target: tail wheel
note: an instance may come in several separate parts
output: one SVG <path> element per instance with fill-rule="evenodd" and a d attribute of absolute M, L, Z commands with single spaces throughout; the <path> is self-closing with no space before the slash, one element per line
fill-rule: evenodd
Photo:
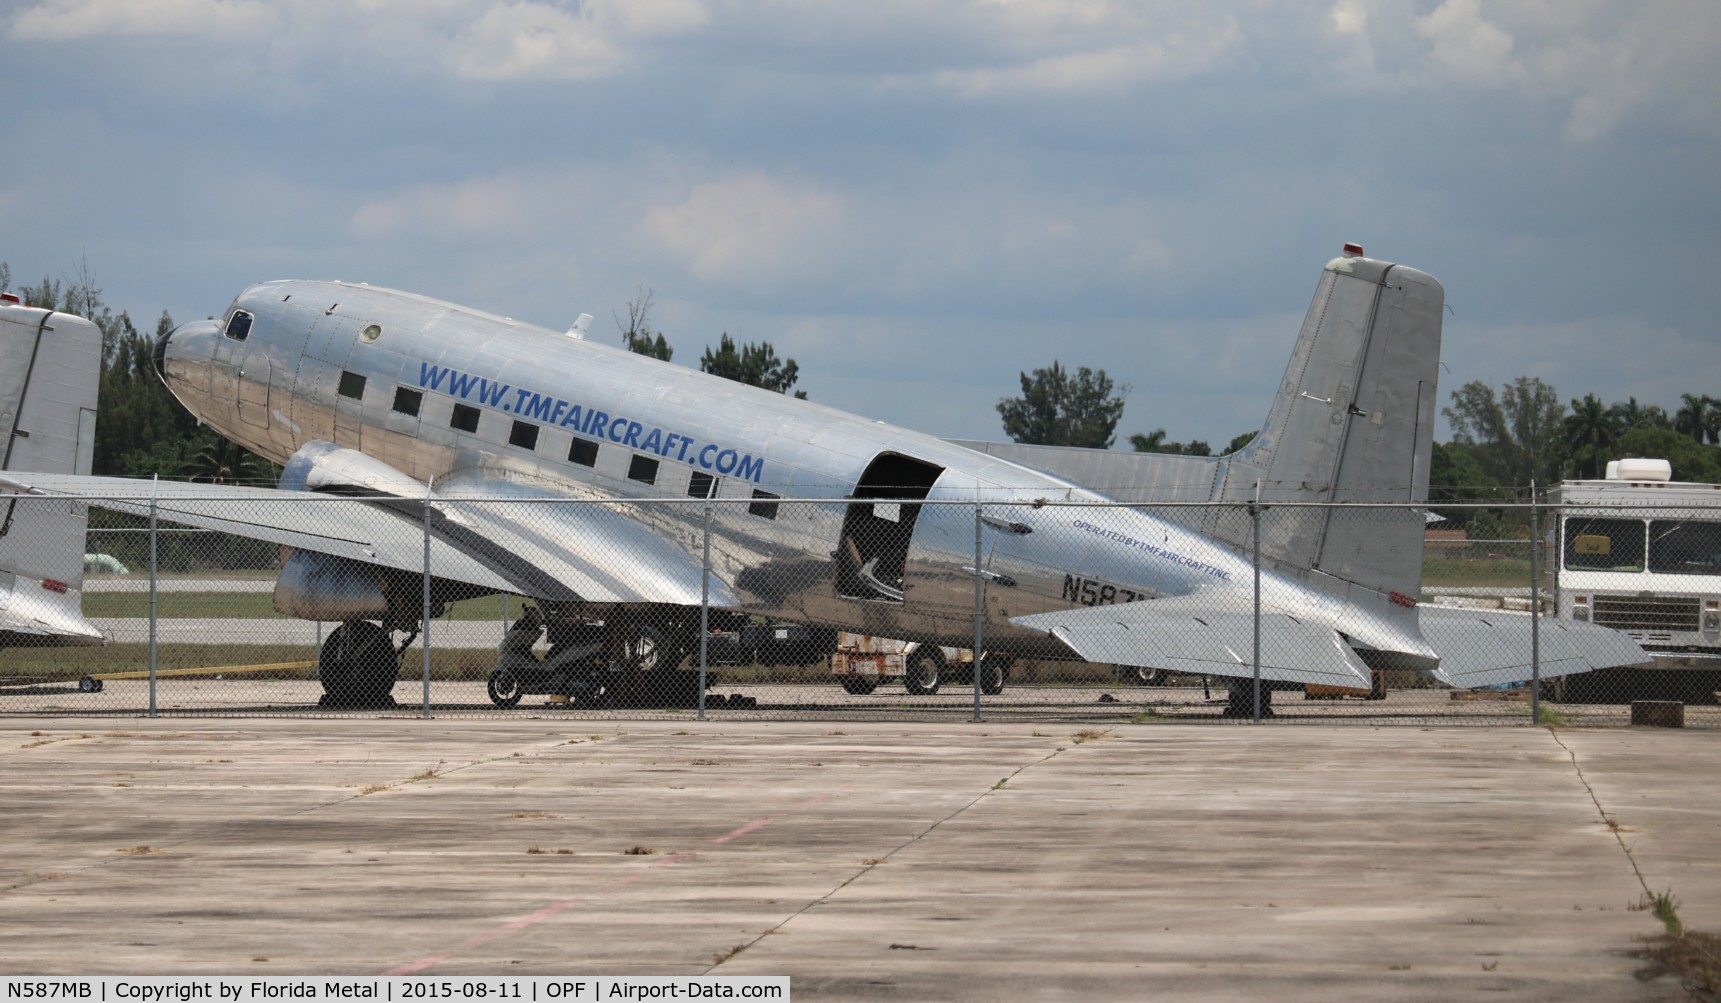
<path fill-rule="evenodd" d="M 504 668 L 496 668 L 487 681 L 487 690 L 489 697 L 496 706 L 510 708 L 516 706 L 523 697 L 523 689 L 519 677 L 511 670 Z"/>
<path fill-rule="evenodd" d="M 935 695 L 939 690 L 943 665 L 943 659 L 937 648 L 929 645 L 921 645 L 910 657 L 907 664 L 904 681 L 907 692 L 912 695 Z"/>
<path fill-rule="evenodd" d="M 324 690 L 322 705 L 326 707 L 364 708 L 394 706 L 392 695 L 398 667 L 398 657 L 387 632 L 377 625 L 366 621 L 347 621 L 334 629 L 325 641 L 319 655 L 319 677 Z"/>

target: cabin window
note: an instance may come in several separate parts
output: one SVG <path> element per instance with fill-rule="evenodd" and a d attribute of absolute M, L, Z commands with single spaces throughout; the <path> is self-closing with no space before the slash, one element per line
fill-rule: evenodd
<path fill-rule="evenodd" d="M 777 500 L 782 496 L 756 489 L 752 493 L 753 500 L 749 506 L 748 512 L 752 515 L 767 519 L 776 519 L 779 507 Z"/>
<path fill-rule="evenodd" d="M 398 387 L 395 394 L 392 408 L 395 412 L 411 416 L 419 416 L 422 397 L 422 392 L 404 387 Z"/>
<path fill-rule="evenodd" d="M 477 433 L 480 413 L 478 408 L 466 404 L 456 403 L 453 407 L 450 423 L 450 427 L 464 432 Z"/>
<path fill-rule="evenodd" d="M 539 427 L 531 423 L 515 420 L 512 425 L 509 438 L 510 445 L 530 450 L 535 450 L 539 432 Z"/>
<path fill-rule="evenodd" d="M 592 468 L 595 464 L 599 448 L 597 443 L 587 440 L 574 438 L 571 443 L 568 455 L 568 462 Z"/>
<path fill-rule="evenodd" d="M 713 497 L 717 480 L 712 475 L 701 472 L 693 471 L 691 476 L 687 492 L 689 497 L 707 499 Z"/>
<path fill-rule="evenodd" d="M 235 311 L 229 319 L 224 332 L 225 337 L 238 341 L 243 341 L 247 338 L 253 322 L 253 315 L 244 311 Z"/>
<path fill-rule="evenodd" d="M 366 381 L 363 375 L 343 370 L 339 381 L 338 390 L 339 395 L 353 399 L 362 399 Z"/>
<path fill-rule="evenodd" d="M 635 454 L 631 459 L 628 474 L 629 479 L 647 484 L 654 484 L 660 462 L 655 459 Z"/>

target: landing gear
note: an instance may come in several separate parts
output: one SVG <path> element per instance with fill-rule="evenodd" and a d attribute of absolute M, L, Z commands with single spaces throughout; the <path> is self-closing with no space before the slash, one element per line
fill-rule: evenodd
<path fill-rule="evenodd" d="M 1009 655 L 987 655 L 980 661 L 977 670 L 980 674 L 980 690 L 987 695 L 997 695 L 1003 692 L 1010 667 L 1013 660 Z"/>
<path fill-rule="evenodd" d="M 1121 681 L 1144 687 L 1164 686 L 1168 680 L 1169 673 L 1163 670 L 1141 666 L 1120 665 L 1116 668 Z"/>
<path fill-rule="evenodd" d="M 943 658 L 937 647 L 932 645 L 922 644 L 909 656 L 904 681 L 907 692 L 912 695 L 935 695 L 939 690 L 943 665 Z"/>
<path fill-rule="evenodd" d="M 392 708 L 396 705 L 391 693 L 396 681 L 398 657 L 388 633 L 371 621 L 345 621 L 333 630 L 323 644 L 318 662 L 319 676 L 324 692 L 319 705 L 326 708 L 356 709 L 361 708 Z"/>

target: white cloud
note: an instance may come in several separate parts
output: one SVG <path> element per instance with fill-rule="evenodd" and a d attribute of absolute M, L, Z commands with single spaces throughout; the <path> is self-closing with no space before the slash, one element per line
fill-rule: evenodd
<path fill-rule="evenodd" d="M 774 285 L 793 277 L 804 277 L 821 270 L 828 260 L 844 215 L 843 199 L 817 188 L 774 181 L 758 171 L 698 185 L 680 205 L 655 207 L 646 212 L 640 227 L 645 236 L 684 261 L 692 276 L 709 283 L 733 283 L 751 286 Z"/>
<path fill-rule="evenodd" d="M 12 22 L 9 35 L 19 41 L 64 41 L 100 37 L 178 36 L 217 37 L 258 34 L 279 24 L 275 13 L 264 0 L 45 0 L 21 12 Z"/>
<path fill-rule="evenodd" d="M 262 39 L 286 76 L 316 77 L 332 55 L 354 66 L 402 68 L 417 74 L 435 68 L 457 79 L 494 81 L 587 79 L 621 72 L 636 56 L 635 43 L 699 31 L 710 19 L 701 0 L 458 0 L 104 0 L 40 0 L 13 18 L 8 35 L 20 41 L 64 41 L 145 36 L 208 40 L 250 36 Z"/>
<path fill-rule="evenodd" d="M 612 74 L 620 56 L 591 18 L 545 3 L 507 3 L 492 7 L 464 28 L 447 54 L 450 67 L 460 77 L 479 80 L 578 79 Z"/>
<path fill-rule="evenodd" d="M 932 76 L 936 84 L 966 97 L 1027 92 L 1060 93 L 1124 89 L 1138 84 L 1181 79 L 1209 72 L 1238 50 L 1242 38 L 1235 22 L 1228 21 L 1216 30 L 1193 34 L 1175 33 L 1162 38 L 1065 54 L 1049 55 L 1002 68 L 940 71 Z"/>
<path fill-rule="evenodd" d="M 1445 0 L 1438 9 L 1414 22 L 1416 32 L 1434 44 L 1427 60 L 1451 78 L 1465 83 L 1491 85 L 1515 82 L 1523 79 L 1524 71 L 1513 59 L 1513 36 L 1481 15 L 1481 0 Z"/>

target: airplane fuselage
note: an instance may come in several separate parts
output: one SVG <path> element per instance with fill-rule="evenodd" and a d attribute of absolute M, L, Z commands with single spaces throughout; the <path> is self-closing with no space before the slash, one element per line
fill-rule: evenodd
<path fill-rule="evenodd" d="M 178 399 L 221 434 L 281 464 L 318 441 L 362 452 L 419 484 L 450 485 L 473 477 L 518 499 L 679 500 L 638 509 L 658 534 L 697 556 L 701 551 L 706 499 L 714 499 L 712 568 L 749 612 L 891 636 L 961 644 L 973 637 L 977 551 L 983 589 L 988 646 L 1062 654 L 1044 635 L 1008 625 L 1009 618 L 1049 610 L 1217 590 L 1234 591 L 1244 609 L 1254 584 L 1247 557 L 1170 521 L 1134 509 L 1070 507 L 1060 503 L 1104 502 L 1104 497 L 1064 480 L 916 432 L 559 333 L 412 294 L 341 282 L 285 281 L 255 285 L 241 293 L 221 319 L 182 325 L 158 348 L 163 376 Z M 1328 600 L 1268 571 L 1265 598 L 1271 608 L 1306 611 Z"/>

